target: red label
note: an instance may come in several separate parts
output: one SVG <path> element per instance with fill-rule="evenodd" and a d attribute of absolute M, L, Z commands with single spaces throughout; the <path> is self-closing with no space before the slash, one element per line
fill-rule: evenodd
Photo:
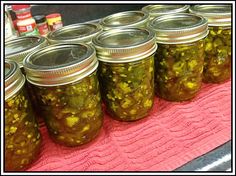
<path fill-rule="evenodd" d="M 46 23 L 42 25 L 38 25 L 38 28 L 40 35 L 46 35 L 49 31 L 47 24 Z"/>
<path fill-rule="evenodd" d="M 36 27 L 36 25 L 37 24 L 33 23 L 25 26 L 18 26 L 18 30 L 20 33 L 29 32 L 33 31 Z"/>
<path fill-rule="evenodd" d="M 16 15 L 19 20 L 28 19 L 26 18 L 31 18 L 32 17 L 30 12 L 23 12 L 25 13 L 16 14 Z"/>

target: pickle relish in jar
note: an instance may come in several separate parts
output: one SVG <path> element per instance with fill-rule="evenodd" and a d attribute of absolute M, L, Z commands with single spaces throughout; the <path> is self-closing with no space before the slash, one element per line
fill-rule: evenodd
<path fill-rule="evenodd" d="M 208 35 L 207 21 L 205 18 L 196 15 L 184 13 L 180 13 L 178 14 L 168 15 L 164 15 L 160 17 L 154 19 L 150 22 L 149 27 L 156 32 L 156 40 L 159 46 L 156 53 L 155 58 L 155 81 L 156 91 L 157 95 L 167 100 L 174 101 L 181 101 L 188 100 L 194 97 L 201 88 L 203 67 L 204 61 L 204 38 Z"/>
<path fill-rule="evenodd" d="M 101 107 L 101 101 L 96 71 L 98 66 L 98 62 L 95 53 L 95 49 L 85 44 L 62 44 L 60 45 L 52 45 L 37 51 L 27 56 L 23 63 L 25 71 L 26 71 L 27 79 L 36 95 L 36 99 L 42 116 L 44 118 L 50 135 L 53 140 L 58 143 L 67 146 L 76 146 L 84 144 L 95 138 L 98 134 L 102 125 L 103 119 L 103 113 Z"/>
<path fill-rule="evenodd" d="M 112 116 L 114 118 L 121 121 L 134 121 L 147 116 L 153 105 L 154 97 L 154 58 L 153 54 L 157 47 L 155 40 L 154 33 L 146 29 L 134 28 L 128 28 L 126 29 L 114 29 L 105 31 L 99 34 L 93 39 L 93 43 L 97 51 L 97 55 L 99 60 L 99 75 L 101 86 L 101 92 L 108 111 Z"/>
<path fill-rule="evenodd" d="M 16 171 L 24 169 L 30 165 L 38 156 L 41 142 L 41 137 L 35 117 L 34 113 L 31 106 L 27 93 L 25 89 L 25 77 L 21 72 L 16 62 L 12 61 L 5 61 L 5 118 L 4 116 L 5 124 L 4 122 L 5 128 L 5 171 Z"/>
<path fill-rule="evenodd" d="M 203 81 L 207 83 L 220 83 L 230 79 L 231 75 L 231 62 L 232 58 L 231 49 L 231 7 L 230 5 L 196 5 L 190 8 L 190 12 L 200 15 L 208 19 L 209 33 L 206 39 L 205 50 L 205 59 L 203 75 Z"/>

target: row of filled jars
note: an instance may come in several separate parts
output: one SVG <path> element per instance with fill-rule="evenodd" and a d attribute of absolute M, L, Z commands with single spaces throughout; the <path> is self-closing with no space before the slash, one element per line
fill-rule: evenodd
<path fill-rule="evenodd" d="M 35 159 L 40 148 L 41 139 L 36 120 L 34 116 L 34 112 L 44 119 L 50 136 L 55 142 L 67 146 L 76 146 L 84 144 L 95 138 L 98 134 L 103 122 L 102 99 L 108 112 L 114 119 L 122 121 L 134 121 L 147 116 L 153 105 L 155 92 L 159 97 L 172 101 L 182 101 L 189 100 L 196 96 L 200 89 L 202 81 L 207 82 L 219 83 L 230 79 L 231 71 L 231 13 L 230 6 L 215 6 L 197 5 L 190 8 L 191 13 L 177 13 L 188 10 L 189 6 L 176 6 L 175 10 L 169 5 L 165 5 L 164 9 L 170 12 L 174 10 L 175 14 L 163 15 L 150 19 L 152 12 L 148 13 L 144 11 L 162 7 L 153 5 L 145 7 L 142 11 L 125 12 L 109 16 L 101 20 L 101 25 L 92 23 L 76 24 L 67 26 L 50 33 L 47 38 L 33 36 L 29 37 L 22 37 L 5 43 L 5 170 L 19 170 L 25 168 Z"/>

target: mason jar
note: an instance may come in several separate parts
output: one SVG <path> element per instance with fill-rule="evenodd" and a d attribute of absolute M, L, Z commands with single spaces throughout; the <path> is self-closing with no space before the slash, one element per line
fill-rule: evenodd
<path fill-rule="evenodd" d="M 95 23 L 79 23 L 81 24 L 76 24 L 65 26 L 54 31 L 49 33 L 47 37 L 48 40 L 50 44 L 57 44 L 64 43 L 73 44 L 84 43 L 91 44 L 92 42 L 92 38 L 96 36 L 98 33 L 102 31 L 102 29 L 100 25 Z"/>
<path fill-rule="evenodd" d="M 6 60 L 11 60 L 17 62 L 23 74 L 25 74 L 25 72 L 23 68 L 23 64 L 22 64 L 24 59 L 27 55 L 44 47 L 48 45 L 46 38 L 39 36 L 25 36 L 23 37 L 19 37 L 15 39 L 9 41 L 5 43 L 5 56 Z M 33 109 L 36 113 L 36 119 L 41 127 L 43 123 L 42 117 L 38 116 L 38 109 L 35 101 L 35 96 L 30 85 L 26 80 L 25 86 L 31 102 L 33 107 Z"/>
<path fill-rule="evenodd" d="M 25 57 L 30 53 L 44 47 L 48 45 L 46 38 L 39 36 L 22 36 L 24 37 L 19 37 L 9 41 L 5 42 L 5 59 L 12 60 L 18 63 L 20 67 L 23 70 L 22 66 L 23 67 L 22 63 Z"/>
<path fill-rule="evenodd" d="M 150 20 L 151 20 L 162 15 L 166 15 L 179 13 L 183 13 L 188 12 L 188 10 L 190 6 L 191 5 L 177 4 L 164 4 L 160 5 L 148 5 L 143 7 L 142 10 L 143 11 L 149 14 L 150 16 Z"/>
<path fill-rule="evenodd" d="M 201 89 L 203 67 L 204 61 L 204 40 L 208 33 L 207 20 L 203 17 L 191 14 L 183 13 L 168 15 L 164 15 L 160 17 L 153 19 L 150 23 L 149 27 L 156 32 L 156 41 L 158 44 L 158 48 L 155 57 L 155 82 L 156 92 L 158 96 L 164 99 L 171 101 L 182 101 L 192 99 L 197 93 Z"/>
<path fill-rule="evenodd" d="M 37 157 L 40 151 L 41 137 L 35 117 L 34 113 L 31 106 L 28 96 L 25 89 L 25 77 L 21 72 L 17 63 L 13 61 L 5 61 L 5 102 L 4 106 L 5 110 L 4 120 L 5 136 L 5 171 L 16 171 L 24 169 L 30 165 Z"/>
<path fill-rule="evenodd" d="M 110 15 L 102 19 L 101 19 L 100 23 L 103 28 L 103 30 L 113 29 L 122 28 L 127 28 L 134 27 L 145 28 L 149 20 L 149 16 L 146 12 L 140 11 L 124 11 L 126 12 L 121 12 Z"/>
<path fill-rule="evenodd" d="M 26 72 L 26 77 L 28 81 L 32 86 L 38 104 L 38 108 L 44 118 L 49 134 L 54 141 L 65 146 L 77 146 L 87 143 L 96 137 L 99 133 L 103 120 L 103 113 L 101 107 L 101 99 L 99 89 L 99 84 L 97 78 L 97 73 L 98 61 L 96 57 L 95 49 L 85 44 L 58 44 L 56 45 L 51 45 L 28 55 L 23 63 L 24 68 Z"/>
<path fill-rule="evenodd" d="M 101 85 L 101 91 L 104 102 L 108 111 L 114 119 L 122 121 L 134 121 L 142 118 L 148 115 L 149 111 L 152 109 L 154 98 L 154 56 L 157 46 L 155 42 L 155 34 L 151 31 L 139 28 L 127 28 L 125 29 L 114 29 L 105 31 L 97 35 L 93 40 L 93 44 L 96 49 L 99 62 L 99 77 Z"/>
<path fill-rule="evenodd" d="M 190 8 L 190 12 L 196 14 L 201 15 L 207 19 L 209 28 L 209 33 L 206 39 L 205 52 L 205 59 L 203 75 L 203 81 L 207 83 L 220 83 L 230 79 L 231 75 L 231 62 L 232 58 L 231 51 L 232 50 L 231 45 L 231 5 L 195 5 Z"/>

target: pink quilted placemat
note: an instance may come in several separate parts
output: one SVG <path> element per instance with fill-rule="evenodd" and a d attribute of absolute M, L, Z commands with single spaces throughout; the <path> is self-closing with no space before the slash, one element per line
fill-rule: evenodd
<path fill-rule="evenodd" d="M 231 82 L 229 81 L 221 85 L 204 84 L 199 95 L 190 102 L 178 103 L 169 102 L 156 98 L 153 110 L 147 118 L 134 122 L 121 122 L 113 120 L 106 114 L 104 120 L 104 125 L 98 137 L 92 142 L 81 147 L 71 148 L 61 146 L 52 142 L 47 133 L 46 127 L 41 128 L 43 138 L 42 151 L 39 158 L 27 171 L 171 171 L 193 159 L 202 155 L 208 152 L 231 139 Z"/>

